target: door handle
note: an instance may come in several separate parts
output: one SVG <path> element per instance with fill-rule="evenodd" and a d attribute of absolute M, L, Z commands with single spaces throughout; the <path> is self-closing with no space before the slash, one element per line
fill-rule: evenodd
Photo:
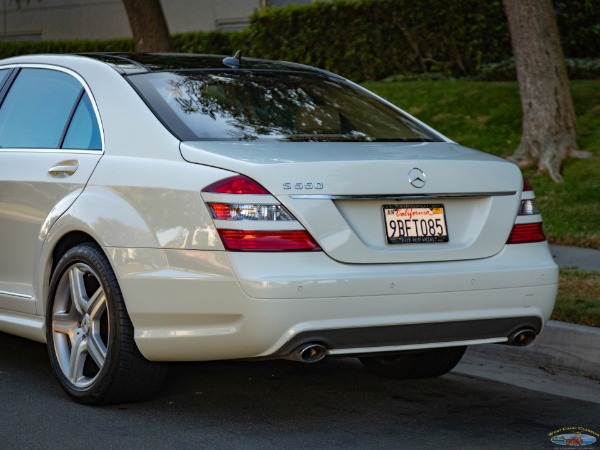
<path fill-rule="evenodd" d="M 73 175 L 77 170 L 80 163 L 76 160 L 65 160 L 67 161 L 62 161 L 54 165 L 49 169 L 48 168 L 48 173 L 52 176 L 58 178 L 64 178 Z"/>

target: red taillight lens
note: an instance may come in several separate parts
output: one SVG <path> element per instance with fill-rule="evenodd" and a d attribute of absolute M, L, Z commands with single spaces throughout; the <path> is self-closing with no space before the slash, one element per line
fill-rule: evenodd
<path fill-rule="evenodd" d="M 235 176 L 220 180 L 202 189 L 202 192 L 220 193 L 227 194 L 236 194 L 240 195 L 245 194 L 270 194 L 267 190 L 255 181 L 243 175 L 237 175 Z"/>
<path fill-rule="evenodd" d="M 524 176 L 523 179 L 523 191 L 531 191 L 533 190 L 530 184 L 526 178 Z"/>
<path fill-rule="evenodd" d="M 305 230 L 277 231 L 242 230 L 220 229 L 218 231 L 221 238 L 226 249 L 232 251 L 299 251 L 320 250 L 319 246 Z"/>
<path fill-rule="evenodd" d="M 228 204 L 216 203 L 212 203 L 208 205 L 212 211 L 214 218 L 221 220 L 231 220 L 231 215 L 230 208 Z"/>
<path fill-rule="evenodd" d="M 529 243 L 545 241 L 546 239 L 543 231 L 543 227 L 541 222 L 536 222 L 538 223 L 515 224 L 508 239 L 507 244 Z"/>

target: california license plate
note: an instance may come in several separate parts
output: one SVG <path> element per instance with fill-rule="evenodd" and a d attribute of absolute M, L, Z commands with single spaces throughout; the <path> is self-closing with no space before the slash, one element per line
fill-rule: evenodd
<path fill-rule="evenodd" d="M 384 205 L 383 210 L 386 229 L 387 243 L 392 244 L 417 243 L 435 243 L 448 242 L 449 240 L 445 217 L 445 210 L 443 204 L 397 204 L 395 205 Z"/>

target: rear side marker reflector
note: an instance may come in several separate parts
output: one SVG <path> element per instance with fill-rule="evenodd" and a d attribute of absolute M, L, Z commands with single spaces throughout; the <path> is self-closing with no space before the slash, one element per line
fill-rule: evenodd
<path fill-rule="evenodd" d="M 218 232 L 226 249 L 232 251 L 262 251 L 266 252 L 287 251 L 317 251 L 321 250 L 319 246 L 305 230 L 266 231 L 252 230 L 243 230 L 219 229 Z"/>
<path fill-rule="evenodd" d="M 528 243 L 545 241 L 546 239 L 543 231 L 543 227 L 541 222 L 536 222 L 538 223 L 515 224 L 508 239 L 507 244 L 511 244 Z"/>

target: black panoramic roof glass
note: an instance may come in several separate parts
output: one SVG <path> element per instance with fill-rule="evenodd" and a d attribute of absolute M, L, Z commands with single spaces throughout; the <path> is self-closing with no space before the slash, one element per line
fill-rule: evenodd
<path fill-rule="evenodd" d="M 227 56 L 169 53 L 85 53 L 84 56 L 96 59 L 112 66 L 124 73 L 134 73 L 156 71 L 200 70 L 225 69 L 229 68 L 223 61 Z M 242 57 L 240 69 L 279 71 L 290 71 L 320 73 L 322 70 L 299 64 Z"/>

